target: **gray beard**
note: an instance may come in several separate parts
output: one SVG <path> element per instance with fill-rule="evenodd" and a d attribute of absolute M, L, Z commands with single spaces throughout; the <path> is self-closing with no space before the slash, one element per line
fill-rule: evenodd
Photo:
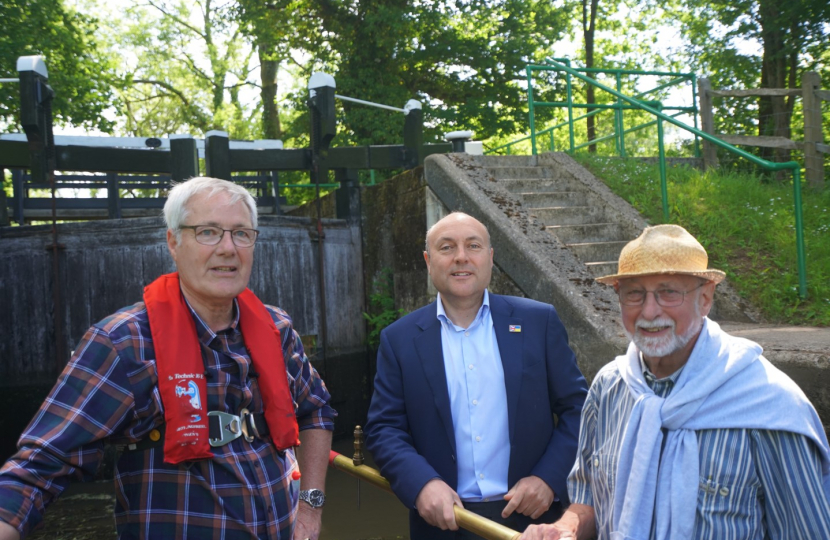
<path fill-rule="evenodd" d="M 635 333 L 630 333 L 626 328 L 625 332 L 627 336 L 644 355 L 648 357 L 659 358 L 667 356 L 683 348 L 695 337 L 702 327 L 704 319 L 700 315 L 699 308 L 695 307 L 696 319 L 682 335 L 678 335 L 675 330 L 676 328 L 675 321 L 665 316 L 659 317 L 651 321 L 640 318 L 635 322 Z M 636 332 L 638 327 L 651 327 L 653 326 L 671 326 L 671 333 L 664 337 L 649 337 Z"/>

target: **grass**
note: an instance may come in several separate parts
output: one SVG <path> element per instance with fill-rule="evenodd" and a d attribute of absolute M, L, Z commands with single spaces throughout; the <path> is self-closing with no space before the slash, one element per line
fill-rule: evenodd
<path fill-rule="evenodd" d="M 699 239 L 708 252 L 710 266 L 725 271 L 730 282 L 740 295 L 756 306 L 770 322 L 797 325 L 830 326 L 830 188 L 820 192 L 802 189 L 808 299 L 799 298 L 792 182 L 766 181 L 754 174 L 729 171 L 702 172 L 685 166 L 668 166 L 667 175 L 670 222 L 683 226 Z M 574 157 L 601 179 L 617 194 L 632 204 L 652 224 L 664 223 L 658 166 L 631 159 L 611 158 L 579 154 Z"/>

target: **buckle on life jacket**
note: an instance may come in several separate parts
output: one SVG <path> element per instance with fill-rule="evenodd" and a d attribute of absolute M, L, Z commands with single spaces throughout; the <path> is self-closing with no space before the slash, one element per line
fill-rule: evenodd
<path fill-rule="evenodd" d="M 247 442 L 253 442 L 255 437 L 261 438 L 252 413 L 243 407 L 238 415 L 228 413 L 220 411 L 214 411 L 208 412 L 210 427 L 209 444 L 213 447 L 223 446 L 240 437 L 243 436 Z M 218 429 L 214 428 L 217 419 L 219 424 Z M 215 420 L 209 417 L 215 417 Z"/>

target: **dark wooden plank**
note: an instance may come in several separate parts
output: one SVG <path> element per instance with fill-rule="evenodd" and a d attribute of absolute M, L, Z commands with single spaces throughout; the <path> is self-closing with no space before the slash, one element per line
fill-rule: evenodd
<path fill-rule="evenodd" d="M 158 149 L 110 148 L 75 146 L 57 146 L 56 151 L 56 169 L 63 171 L 115 172 L 124 173 L 169 173 L 171 169 L 171 155 L 168 150 Z"/>
<path fill-rule="evenodd" d="M 0 167 L 9 169 L 14 168 L 28 168 L 30 164 L 30 156 L 27 142 L 23 141 L 18 141 L 0 140 Z"/>
<path fill-rule="evenodd" d="M 276 171 L 289 170 L 308 170 L 311 165 L 310 151 L 306 149 L 231 149 L 230 154 L 230 165 L 232 171 L 255 171 L 272 170 Z"/>

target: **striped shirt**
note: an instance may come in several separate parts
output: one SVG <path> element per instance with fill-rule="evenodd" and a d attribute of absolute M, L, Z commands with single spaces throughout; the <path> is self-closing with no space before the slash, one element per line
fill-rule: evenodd
<path fill-rule="evenodd" d="M 814 443 L 804 436 L 789 432 L 751 429 L 713 429 L 697 431 L 700 469 L 698 481 L 699 486 L 693 540 L 745 540 L 830 538 L 830 507 L 822 486 L 820 454 Z M 614 492 L 619 453 L 628 420 L 635 402 L 620 375 L 615 361 L 601 369 L 593 381 L 583 410 L 577 459 L 567 481 L 571 502 L 592 506 L 594 510 L 599 540 L 609 540 L 612 528 Z M 645 379 L 657 396 L 666 397 L 672 390 L 680 372 L 658 380 L 645 368 Z M 656 537 L 653 525 L 650 538 Z"/>
<path fill-rule="evenodd" d="M 48 397 L 20 438 L 17 453 L 0 469 L 0 518 L 26 534 L 42 520 L 44 508 L 60 494 L 71 480 L 92 479 L 103 456 L 105 443 L 122 444 L 144 439 L 149 431 L 163 422 L 163 410 L 158 388 L 153 342 L 144 303 L 138 303 L 104 319 L 88 330 Z M 256 438 L 250 444 L 240 437 L 225 446 L 213 448 L 214 458 L 177 465 L 164 464 L 162 448 L 122 453 L 117 461 L 115 518 L 119 538 L 270 539 L 290 540 L 299 495 L 290 477 L 296 460 L 291 449 L 281 456 L 272 444 Z M 255 412 L 262 412 L 260 393 L 238 326 L 238 314 L 229 329 L 215 333 L 192 311 L 206 369 L 208 410 L 238 414 L 243 407 Z M 336 412 L 327 405 L 331 396 L 304 353 L 303 346 L 286 313 L 274 307 L 266 306 L 281 334 L 285 365 L 273 368 L 286 369 L 300 429 L 332 429 Z"/>

